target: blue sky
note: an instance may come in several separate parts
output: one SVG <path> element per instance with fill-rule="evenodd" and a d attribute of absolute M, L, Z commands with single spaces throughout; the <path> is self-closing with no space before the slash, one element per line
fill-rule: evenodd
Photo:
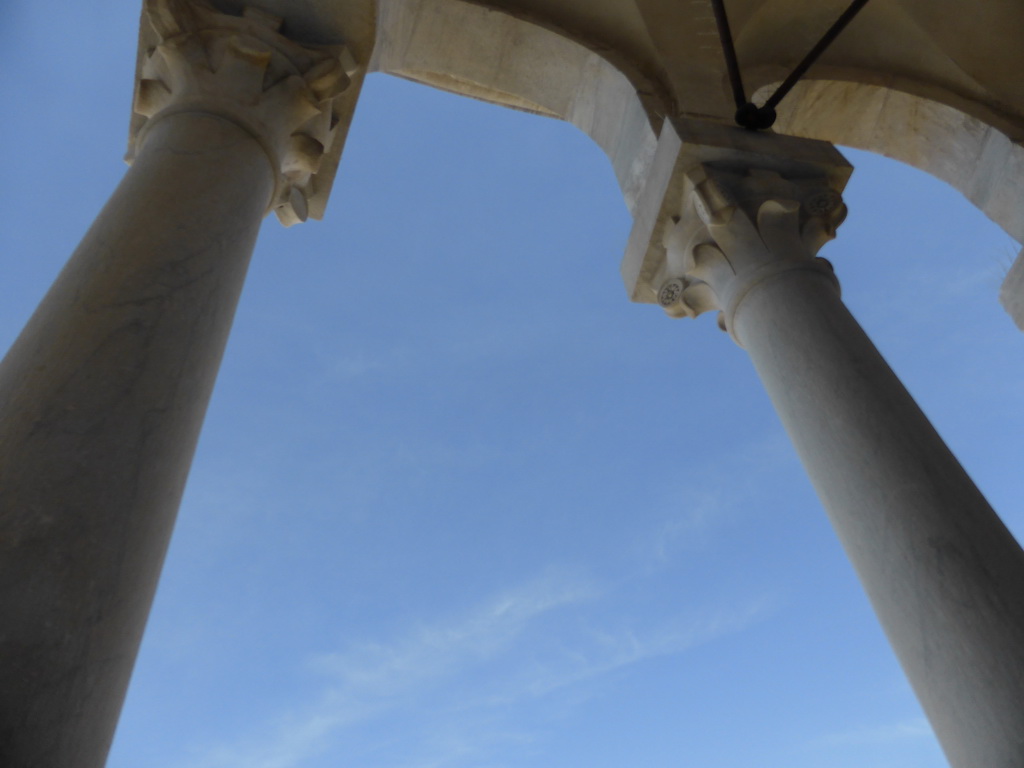
<path fill-rule="evenodd" d="M 946 764 L 743 351 L 705 319 L 681 321 L 627 301 L 617 270 L 631 222 L 603 153 L 574 128 L 375 75 L 367 81 L 326 219 L 285 230 L 271 217 L 265 223 L 211 407 L 109 766 L 161 768 L 563 768 L 748 768 L 939 768 Z M 1019 457 L 1024 454 L 1023 338 L 997 305 L 997 288 L 1019 247 L 951 189 L 905 166 L 851 151 L 850 217 L 824 253 L 836 266 L 847 302 L 1006 521 L 1021 536 Z M 0 145 L 7 174 L 0 213 L 4 235 L 0 342 L 7 347 L 121 176 L 139 9 L 134 0 L 51 6 L 8 0 L 0 8 L 0 70 L 7 106 Z"/>

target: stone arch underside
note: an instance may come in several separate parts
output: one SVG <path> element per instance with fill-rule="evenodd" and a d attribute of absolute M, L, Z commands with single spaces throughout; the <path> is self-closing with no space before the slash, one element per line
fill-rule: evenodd
<path fill-rule="evenodd" d="M 449 91 L 520 110 L 556 118 L 572 123 L 593 139 L 608 156 L 628 207 L 632 210 L 653 157 L 660 123 L 647 113 L 630 80 L 598 54 L 571 39 L 524 20 L 460 0 L 381 0 L 379 5 L 377 43 L 369 69 L 395 75 Z"/>
<path fill-rule="evenodd" d="M 627 205 L 632 212 L 650 168 L 663 118 L 658 112 L 672 113 L 673 105 L 653 109 L 650 91 L 585 44 L 533 22 L 465 0 L 379 0 L 377 40 L 370 68 L 489 102 L 571 122 L 593 139 L 608 156 Z M 927 88 L 928 96 L 916 95 L 900 87 L 878 84 L 878 73 L 839 72 L 831 67 L 822 70 L 834 79 L 805 79 L 781 102 L 776 132 L 823 140 L 873 152 L 908 163 L 952 185 L 1015 239 L 1024 241 L 1024 147 L 1001 130 L 979 116 L 991 111 L 986 104 L 966 104 L 961 96 L 936 90 Z M 1003 302 L 1021 324 L 1011 305 L 1014 293 L 1024 294 L 1024 267 L 1019 259 L 1003 292 Z M 752 99 L 760 104 L 775 89 L 773 83 L 757 90 Z M 753 73 L 752 81 L 765 82 L 764 71 Z M 1021 283 L 1021 292 L 1011 286 L 1016 276 Z"/>
<path fill-rule="evenodd" d="M 952 106 L 883 86 L 848 81 L 808 80 L 798 84 L 780 107 L 775 129 L 781 133 L 823 140 L 873 152 L 905 162 L 950 184 L 1018 241 L 1024 242 L 1024 211 L 1020 203 L 1024 196 L 1024 147 L 996 128 Z M 753 100 L 762 101 L 776 86 L 762 88 Z"/>

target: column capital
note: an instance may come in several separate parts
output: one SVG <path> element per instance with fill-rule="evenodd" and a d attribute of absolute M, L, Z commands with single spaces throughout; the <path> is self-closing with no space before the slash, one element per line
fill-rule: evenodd
<path fill-rule="evenodd" d="M 335 103 L 349 89 L 360 68 L 345 46 L 305 46 L 281 34 L 282 19 L 251 7 L 238 16 L 218 12 L 205 0 L 146 0 L 143 11 L 143 30 L 127 161 L 131 163 L 152 125 L 164 117 L 185 112 L 210 114 L 234 122 L 263 146 L 275 176 L 275 190 L 270 206 L 286 227 L 307 219 L 312 197 L 326 197 L 332 179 L 316 179 L 336 140 L 341 119 Z"/>
<path fill-rule="evenodd" d="M 632 301 L 660 304 L 672 317 L 693 317 L 713 309 L 721 310 L 720 326 L 730 328 L 731 314 L 747 290 L 768 275 L 796 265 L 829 271 L 824 262 L 813 259 L 818 249 L 833 236 L 846 211 L 841 194 L 853 168 L 830 143 L 764 132 L 755 132 L 700 120 L 676 118 L 665 123 L 645 186 L 639 198 L 622 271 Z"/>
<path fill-rule="evenodd" d="M 847 213 L 841 195 L 826 176 L 797 170 L 789 178 L 776 162 L 768 169 L 747 158 L 735 158 L 738 162 L 701 163 L 686 171 L 687 191 L 678 214 L 673 216 L 662 237 L 665 259 L 657 277 L 657 303 L 672 317 L 695 317 L 707 311 L 719 310 L 719 325 L 737 340 L 732 321 L 734 312 L 748 291 L 763 280 L 791 269 L 814 269 L 832 276 L 831 267 L 815 254 L 834 234 Z"/>

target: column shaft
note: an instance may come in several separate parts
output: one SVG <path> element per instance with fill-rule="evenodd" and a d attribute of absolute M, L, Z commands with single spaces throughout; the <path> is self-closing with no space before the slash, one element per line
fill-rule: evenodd
<path fill-rule="evenodd" d="M 212 388 L 262 218 L 274 193 L 274 172 L 261 145 L 233 123 L 206 113 L 171 114 L 153 124 L 130 170 L 0 366 L 0 764 L 14 767 L 99 768 L 106 758 Z"/>
<path fill-rule="evenodd" d="M 735 311 L 734 325 L 758 372 L 863 583 L 885 631 L 953 767 L 1020 768 L 1024 759 L 1024 553 L 841 301 L 828 276 L 796 268 L 762 282 L 749 293 Z"/>

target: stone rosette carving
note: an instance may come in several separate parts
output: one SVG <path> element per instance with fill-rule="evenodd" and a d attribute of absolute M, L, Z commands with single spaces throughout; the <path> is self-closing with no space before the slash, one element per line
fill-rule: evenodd
<path fill-rule="evenodd" d="M 730 331 L 732 316 L 741 299 L 756 284 L 780 271 L 796 268 L 818 270 L 834 277 L 827 261 L 816 257 L 817 251 L 834 236 L 847 213 L 846 205 L 827 178 L 787 178 L 777 170 L 724 168 L 700 164 L 687 173 L 691 188 L 679 216 L 674 218 L 663 239 L 666 256 L 658 292 L 658 304 L 673 317 L 694 317 L 709 311 L 719 310 L 719 326 Z"/>
<path fill-rule="evenodd" d="M 320 48 L 300 45 L 281 34 L 282 19 L 251 7 L 240 16 L 221 13 L 202 0 L 146 0 L 143 15 L 159 43 L 144 52 L 133 107 L 135 113 L 126 160 L 131 161 L 145 140 L 148 128 L 165 115 L 193 111 L 215 114 L 236 123 L 262 144 L 277 175 L 272 208 L 285 227 L 307 219 L 314 178 L 337 133 L 339 118 L 335 110 L 335 100 L 348 89 L 358 66 L 345 47 Z"/>

